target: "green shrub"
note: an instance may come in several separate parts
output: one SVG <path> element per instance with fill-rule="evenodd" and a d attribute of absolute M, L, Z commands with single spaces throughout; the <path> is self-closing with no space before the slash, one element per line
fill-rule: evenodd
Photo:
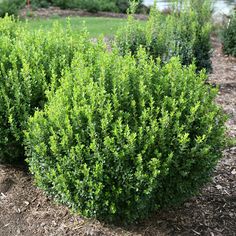
<path fill-rule="evenodd" d="M 66 0 L 51 0 L 51 4 L 55 6 L 57 6 L 63 9 L 74 8 L 80 8 L 81 0 L 68 0 L 70 1 Z"/>
<path fill-rule="evenodd" d="M 16 37 L 16 32 L 18 28 L 18 22 L 14 20 L 14 18 L 15 17 L 11 16 L 6 15 L 4 18 L 0 18 L 0 37 L 4 36 L 8 36 L 9 38 Z"/>
<path fill-rule="evenodd" d="M 56 81 L 61 75 L 66 67 L 70 65 L 73 56 L 78 47 L 82 49 L 85 45 L 78 46 L 72 37 L 72 33 L 68 26 L 65 31 L 59 26 L 55 25 L 51 32 L 46 32 L 39 30 L 34 32 L 30 32 L 18 22 L 9 17 L 4 19 L 0 19 L 0 109 L 0 162 L 4 161 L 11 162 L 19 160 L 24 157 L 24 152 L 22 144 L 23 135 L 23 131 L 26 127 L 28 117 L 33 114 L 35 109 L 43 107 L 45 100 L 45 90 L 49 88 L 52 81 L 54 81 L 54 86 L 57 85 Z"/>
<path fill-rule="evenodd" d="M 79 7 L 80 8 L 85 9 L 91 12 L 103 11 L 114 12 L 126 13 L 130 5 L 130 1 L 128 0 L 80 0 L 78 5 Z M 143 1 L 138 0 L 138 5 L 137 10 L 140 11 L 142 7 L 142 3 Z"/>
<path fill-rule="evenodd" d="M 90 12 L 95 13 L 99 11 L 118 12 L 122 13 L 126 13 L 128 8 L 129 8 L 130 2 L 129 0 L 31 0 L 31 5 L 35 8 L 40 7 L 57 6 L 63 9 L 74 8 L 78 8 L 86 10 Z M 137 11 L 141 12 L 144 11 L 144 13 L 147 9 L 142 5 L 143 1 L 141 0 L 139 2 Z"/>
<path fill-rule="evenodd" d="M 131 55 L 119 56 L 119 52 L 115 49 L 110 53 L 100 49 L 104 47 L 99 44 L 94 46 L 94 52 L 91 57 L 78 52 L 72 63 L 71 69 L 67 70 L 61 81 L 61 86 L 55 91 L 48 93 L 48 102 L 43 111 L 36 111 L 33 117 L 29 118 L 29 128 L 25 134 L 30 171 L 34 174 L 37 185 L 61 202 L 66 204 L 74 210 L 85 216 L 108 220 L 121 220 L 127 222 L 145 217 L 158 208 L 180 202 L 197 191 L 200 186 L 207 181 L 221 154 L 224 137 L 224 118 L 221 109 L 213 102 L 218 91 L 205 84 L 206 77 L 204 73 L 195 74 L 195 66 L 183 67 L 177 58 L 173 58 L 162 68 L 159 62 L 151 61 L 143 49 L 138 50 L 136 60 Z M 86 57 L 93 59 L 89 64 Z"/>
<path fill-rule="evenodd" d="M 173 24 L 171 16 L 164 16 L 158 12 L 154 6 L 151 10 L 148 22 L 146 23 L 146 27 L 143 27 L 137 19 L 136 21 L 133 15 L 136 8 L 132 8 L 130 13 L 128 16 L 128 21 L 126 26 L 122 29 L 117 32 L 115 43 L 118 47 L 122 55 L 124 55 L 128 52 L 132 52 L 132 55 L 136 55 L 140 47 L 141 46 L 147 50 L 150 55 L 154 58 L 160 57 L 162 61 L 166 62 L 173 56 L 177 54 L 178 55 L 175 51 L 175 43 L 173 33 Z M 133 7 L 137 7 L 134 4 Z"/>
<path fill-rule="evenodd" d="M 95 13 L 101 10 L 99 0 L 83 0 L 80 4 L 81 7 L 80 8 L 84 9 L 90 12 Z"/>
<path fill-rule="evenodd" d="M 113 12 L 119 11 L 116 6 L 115 1 L 103 0 L 57 0 L 43 0 L 45 1 L 37 0 L 32 0 L 31 4 L 34 8 L 41 7 L 55 6 L 59 7 L 63 9 L 78 8 L 86 10 L 90 12 L 97 12 L 101 10 L 104 11 L 115 11 Z"/>
<path fill-rule="evenodd" d="M 211 38 L 211 34 L 213 30 L 212 18 L 212 14 L 213 10 L 212 1 L 206 0 L 191 0 L 191 4 L 192 8 L 196 15 L 196 31 L 194 31 L 195 35 L 195 40 L 193 44 L 193 53 L 195 60 L 196 65 L 199 70 L 204 68 L 209 72 L 213 71 L 212 70 L 212 65 L 211 61 L 212 51 Z"/>
<path fill-rule="evenodd" d="M 30 4 L 33 9 L 42 8 L 48 8 L 50 5 L 51 7 L 52 1 L 46 0 L 31 0 L 30 3 Z"/>
<path fill-rule="evenodd" d="M 165 15 L 158 11 L 156 4 L 152 7 L 146 27 L 141 28 L 132 15 L 133 15 L 136 9 L 135 3 L 131 8 L 129 20 L 126 26 L 117 33 L 116 42 L 122 54 L 124 54 L 128 51 L 131 51 L 135 55 L 138 50 L 140 45 L 146 49 L 153 58 L 160 57 L 163 62 L 167 62 L 173 56 L 179 56 L 183 65 L 190 65 L 195 60 L 198 70 L 205 68 L 209 71 L 211 70 L 211 46 L 210 42 L 211 24 L 211 4 L 207 1 L 202 1 L 200 5 L 198 1 L 193 0 L 189 1 L 183 1 L 182 5 L 177 4 L 173 6 L 171 14 Z"/>
<path fill-rule="evenodd" d="M 116 0 L 113 2 L 115 2 L 121 13 L 126 13 L 128 8 L 129 8 L 130 4 L 130 1 L 124 0 Z"/>
<path fill-rule="evenodd" d="M 130 4 L 131 2 L 135 2 L 137 5 L 137 13 L 145 13 L 143 14 L 147 13 L 148 9 L 148 7 L 145 7 L 143 3 L 145 1 L 141 0 L 113 0 L 113 3 L 114 1 L 119 10 L 119 12 L 123 13 L 127 13 L 128 8 L 129 10 Z"/>
<path fill-rule="evenodd" d="M 234 56 L 235 58 L 236 56 L 236 13 L 234 13 L 231 17 L 227 26 L 223 32 L 223 50 L 225 54 Z"/>
<path fill-rule="evenodd" d="M 80 0 L 31 0 L 31 5 L 34 9 L 39 8 L 48 8 L 50 6 L 56 6 L 62 8 L 62 9 L 73 8 L 79 7 L 79 4 Z"/>
<path fill-rule="evenodd" d="M 18 12 L 20 8 L 21 8 L 25 5 L 25 1 L 23 0 L 1 0 L 0 3 L 0 17 L 4 17 L 6 14 L 11 15 L 17 15 Z"/>
<path fill-rule="evenodd" d="M 116 5 L 115 1 L 111 1 L 103 0 L 104 1 L 100 1 L 100 9 L 101 11 L 114 12 L 120 12 L 120 10 L 118 6 Z"/>
<path fill-rule="evenodd" d="M 144 29 L 143 31 L 143 26 L 137 21 L 134 19 L 132 15 L 129 15 L 128 18 L 127 25 L 125 26 L 125 30 L 123 29 L 119 31 L 118 31 L 115 42 L 118 47 L 120 51 L 123 56 L 130 52 L 133 54 L 131 55 L 136 55 L 137 51 L 139 48 L 141 46 L 148 50 L 147 43 L 147 39 Z"/>

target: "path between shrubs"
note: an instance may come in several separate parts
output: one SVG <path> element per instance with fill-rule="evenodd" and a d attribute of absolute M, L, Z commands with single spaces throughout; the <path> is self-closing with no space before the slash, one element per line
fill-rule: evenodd
<path fill-rule="evenodd" d="M 120 236 L 139 235 L 151 236 L 172 235 L 184 235 L 235 236 L 236 234 L 236 147 L 224 151 L 224 157 L 219 163 L 216 169 L 211 183 L 204 187 L 199 195 L 186 202 L 181 207 L 164 211 L 160 211 L 148 219 L 136 225 L 132 225 L 127 227 L 118 227 L 107 225 L 97 221 L 84 219 L 77 215 L 72 215 L 65 206 L 58 206 L 49 199 L 38 189 L 33 184 L 32 177 L 23 169 L 0 165 L 0 235 L 3 236 L 43 236 L 85 235 L 88 236 L 111 236 L 116 235 Z M 229 129 L 228 134 L 233 137 L 236 137 L 236 59 L 223 56 L 221 50 L 221 46 L 218 41 L 213 39 L 214 48 L 213 61 L 214 72 L 210 77 L 209 81 L 220 86 L 220 91 L 217 101 L 229 115 L 230 119 L 227 123 Z"/>

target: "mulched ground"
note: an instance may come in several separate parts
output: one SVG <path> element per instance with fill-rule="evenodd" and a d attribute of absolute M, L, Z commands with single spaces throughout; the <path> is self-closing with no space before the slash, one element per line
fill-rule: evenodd
<path fill-rule="evenodd" d="M 25 7 L 25 8 L 21 10 L 19 16 L 22 18 L 42 18 L 61 17 L 65 17 L 78 16 L 82 17 L 86 16 L 99 17 L 118 18 L 127 18 L 127 14 L 120 13 L 106 12 L 102 12 L 92 13 L 84 10 L 76 9 L 61 9 L 58 7 L 40 8 L 33 10 L 31 8 Z M 147 19 L 147 15 L 141 14 L 135 14 L 135 17 L 140 20 L 145 20 Z"/>
<path fill-rule="evenodd" d="M 23 169 L 4 165 L 0 165 L 0 235 L 3 236 L 43 236 L 73 236 L 77 235 L 88 236 L 111 236 L 115 235 L 120 236 L 142 236 L 181 235 L 185 236 L 196 235 L 223 236 L 236 236 L 236 146 L 224 151 L 224 156 L 215 170 L 212 182 L 203 188 L 200 194 L 186 202 L 179 208 L 158 212 L 147 220 L 136 225 L 131 225 L 127 227 L 117 227 L 110 225 L 104 225 L 103 223 L 93 220 L 87 220 L 78 216 L 71 214 L 66 207 L 57 205 L 45 196 L 42 192 L 33 185 L 32 177 Z M 236 137 L 236 59 L 224 56 L 221 50 L 221 44 L 215 39 L 213 39 L 214 51 L 212 60 L 213 60 L 214 73 L 210 77 L 209 81 L 220 86 L 220 91 L 217 101 L 229 115 L 230 119 L 227 123 L 229 129 L 228 134 L 232 137 Z"/>

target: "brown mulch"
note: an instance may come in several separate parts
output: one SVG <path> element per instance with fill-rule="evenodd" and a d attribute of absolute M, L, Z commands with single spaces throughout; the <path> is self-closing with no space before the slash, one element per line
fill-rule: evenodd
<path fill-rule="evenodd" d="M 76 9 L 61 9 L 58 7 L 40 8 L 33 10 L 30 8 L 26 7 L 20 11 L 19 16 L 22 18 L 41 18 L 60 17 L 65 17 L 78 16 L 83 17 L 87 16 L 92 17 L 98 17 L 117 18 L 127 18 L 127 14 L 120 13 L 106 12 L 102 12 L 100 11 L 96 13 L 92 13 L 84 10 Z M 141 20 L 146 20 L 148 16 L 143 14 L 134 14 L 135 18 Z"/>
<path fill-rule="evenodd" d="M 221 45 L 217 39 L 214 38 L 212 39 L 214 48 L 215 48 L 212 60 L 213 64 L 213 69 L 214 73 L 210 77 L 210 82 L 216 84 L 220 87 L 220 92 L 217 101 L 223 108 L 225 112 L 229 115 L 229 119 L 227 125 L 229 128 L 228 132 L 231 137 L 236 137 L 236 58 L 222 55 Z"/>
<path fill-rule="evenodd" d="M 43 192 L 34 186 L 32 178 L 24 169 L 16 168 L 10 166 L 0 165 L 0 235 L 3 236 L 43 236 L 60 236 L 64 235 L 73 236 L 77 235 L 88 236 L 129 236 L 146 235 L 144 236 L 179 235 L 187 236 L 196 235 L 223 236 L 236 236 L 236 146 L 224 151 L 224 158 L 217 164 L 212 181 L 202 189 L 200 194 L 186 202 L 181 207 L 164 211 L 160 211 L 148 219 L 136 225 L 132 225 L 125 227 L 117 227 L 93 220 L 88 220 L 76 215 L 71 214 L 67 208 L 56 204 L 45 196 Z M 221 50 L 221 44 L 215 39 L 213 39 L 214 51 L 212 60 L 213 62 L 214 72 L 210 77 L 209 81 L 220 86 L 220 91 L 217 101 L 229 115 L 229 121 L 226 123 L 229 129 L 228 134 L 233 137 L 236 137 L 236 59 L 224 56 Z"/>

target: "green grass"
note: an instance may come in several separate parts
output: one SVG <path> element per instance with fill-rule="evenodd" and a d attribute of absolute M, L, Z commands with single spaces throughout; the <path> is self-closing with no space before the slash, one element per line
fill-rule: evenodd
<path fill-rule="evenodd" d="M 121 27 L 124 26 L 127 20 L 125 19 L 110 18 L 98 17 L 71 17 L 70 20 L 71 25 L 72 29 L 75 34 L 79 34 L 83 28 L 84 24 L 87 28 L 89 33 L 90 33 L 91 37 L 96 37 L 102 34 L 106 36 L 110 36 L 114 35 L 117 30 Z M 40 28 L 47 31 L 50 30 L 55 22 L 59 22 L 60 25 L 66 26 L 68 20 L 67 18 L 53 17 L 54 18 L 46 19 L 32 19 L 28 20 L 27 27 L 31 30 L 35 30 Z M 141 22 L 142 25 L 145 22 Z"/>

